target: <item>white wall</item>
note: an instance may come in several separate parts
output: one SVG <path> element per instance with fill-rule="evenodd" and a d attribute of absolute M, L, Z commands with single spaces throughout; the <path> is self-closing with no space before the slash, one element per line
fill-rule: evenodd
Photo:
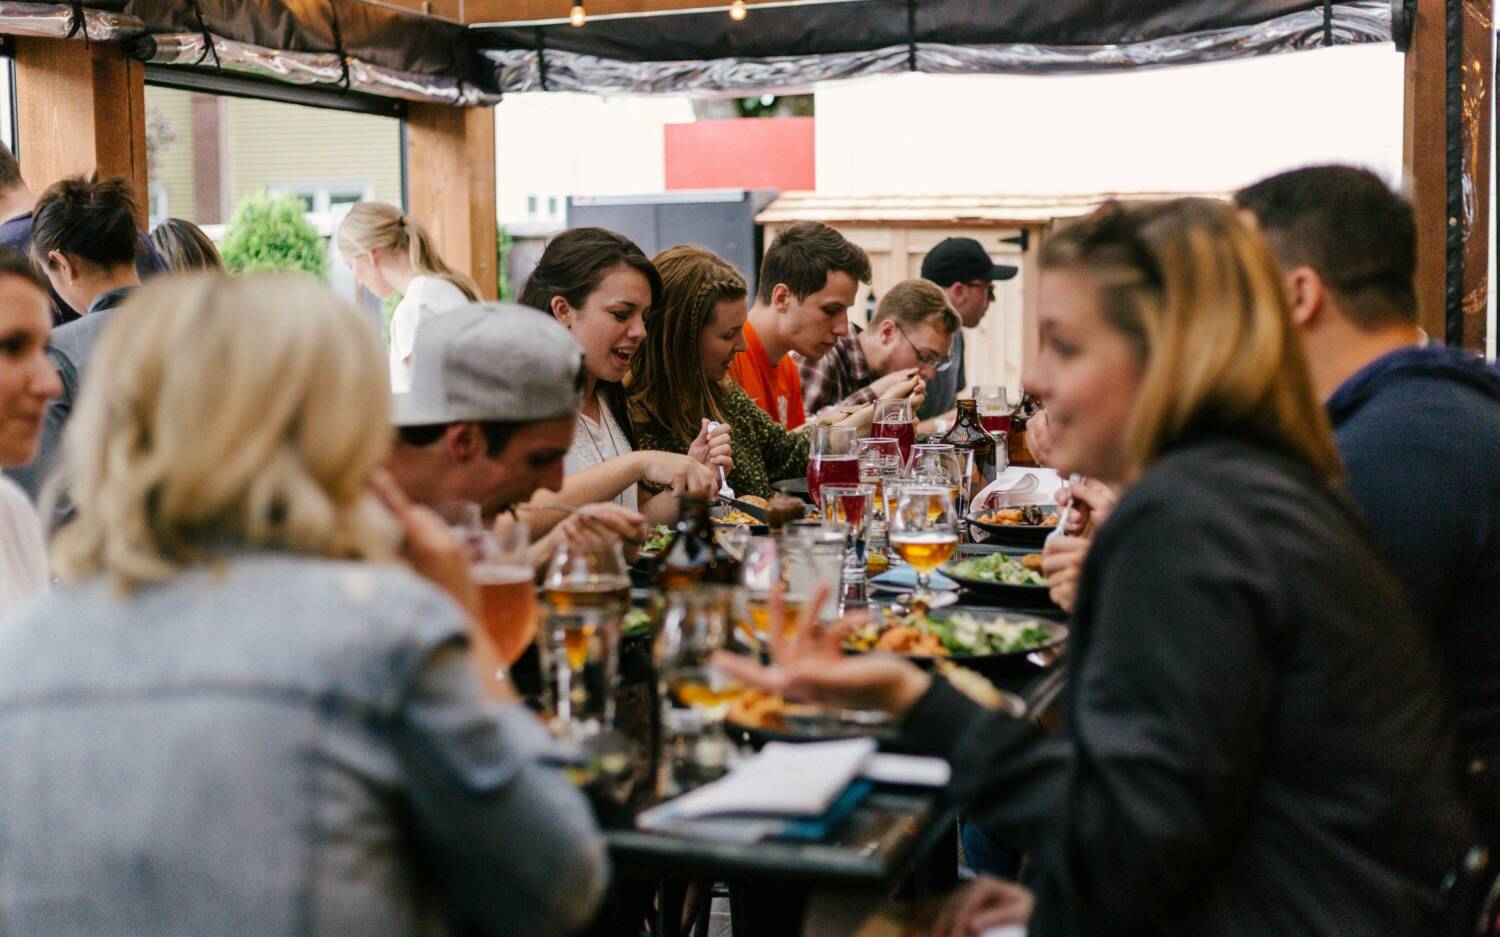
<path fill-rule="evenodd" d="M 683 97 L 605 97 L 568 93 L 508 94 L 496 108 L 498 220 L 503 224 L 527 221 L 563 220 L 566 196 L 654 193 L 664 189 L 664 125 L 694 120 L 691 102 Z M 537 213 L 528 212 L 528 196 L 537 197 Z M 548 198 L 555 199 L 555 213 L 548 214 Z"/>
<path fill-rule="evenodd" d="M 1401 180 L 1403 60 L 1390 44 L 1347 47 L 1221 63 L 1083 76 L 933 76 L 913 74 L 818 86 L 816 99 L 818 192 L 826 194 L 1055 194 L 1112 191 L 1228 191 L 1284 168 L 1322 161 L 1354 162 L 1372 167 L 1394 183 Z"/>

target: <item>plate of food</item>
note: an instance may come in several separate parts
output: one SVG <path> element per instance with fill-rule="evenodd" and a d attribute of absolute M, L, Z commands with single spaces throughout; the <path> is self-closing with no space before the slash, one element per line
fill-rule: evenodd
<path fill-rule="evenodd" d="M 831 709 L 819 705 L 789 702 L 778 695 L 751 688 L 743 691 L 731 704 L 724 722 L 725 731 L 736 741 L 757 748 L 771 741 L 827 741 L 859 737 L 894 738 L 898 730 L 894 719 L 888 714 L 874 711 Z"/>
<path fill-rule="evenodd" d="M 1035 653 L 1059 650 L 1068 638 L 1068 628 L 1060 623 L 991 608 L 964 608 L 936 611 L 918 607 L 907 613 L 888 607 L 851 632 L 845 640 L 845 650 L 853 653 L 882 652 L 899 654 L 930 667 L 941 661 L 952 661 L 987 676 L 1031 665 L 1026 660 Z"/>
<path fill-rule="evenodd" d="M 987 533 L 991 542 L 1024 546 L 1041 547 L 1048 535 L 1058 527 L 1060 512 L 1056 504 L 1047 504 L 989 510 L 967 517 L 968 524 Z"/>
<path fill-rule="evenodd" d="M 810 502 L 811 500 L 807 479 L 803 477 L 780 480 L 773 483 L 772 487 L 783 494 Z"/>
<path fill-rule="evenodd" d="M 1041 567 L 1042 555 L 1038 553 L 1013 554 L 1004 552 L 962 553 L 941 568 L 942 572 L 972 593 L 1000 602 L 1028 607 L 1056 607 L 1050 597 L 1047 581 Z"/>
<path fill-rule="evenodd" d="M 746 527 L 754 534 L 763 534 L 769 532 L 769 527 L 762 521 L 743 511 L 724 504 L 719 504 L 712 507 L 710 513 L 712 522 L 715 526 L 724 527 Z"/>

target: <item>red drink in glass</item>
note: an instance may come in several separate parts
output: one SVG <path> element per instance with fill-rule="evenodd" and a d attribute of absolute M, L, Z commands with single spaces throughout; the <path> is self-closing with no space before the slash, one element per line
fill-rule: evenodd
<path fill-rule="evenodd" d="M 1008 412 L 1003 414 L 981 415 L 980 422 L 984 430 L 991 433 L 1004 432 L 1009 434 L 1011 427 L 1011 416 Z"/>
<path fill-rule="evenodd" d="M 824 484 L 837 485 L 854 485 L 859 483 L 859 464 L 857 455 L 847 455 L 825 456 L 810 459 L 808 465 L 808 481 L 809 493 L 814 506 L 821 505 L 821 489 Z"/>
<path fill-rule="evenodd" d="M 855 531 L 859 530 L 869 497 L 864 494 L 839 497 L 840 507 L 846 521 Z"/>
<path fill-rule="evenodd" d="M 903 465 L 909 460 L 911 449 L 915 441 L 915 421 L 908 420 L 900 423 L 878 422 L 872 424 L 872 436 L 895 438 L 900 445 L 901 459 Z"/>

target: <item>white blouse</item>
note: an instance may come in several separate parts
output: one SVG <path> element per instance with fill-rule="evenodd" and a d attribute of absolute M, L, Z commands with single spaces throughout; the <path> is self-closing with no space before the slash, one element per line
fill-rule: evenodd
<path fill-rule="evenodd" d="M 406 393 L 411 389 L 411 359 L 417 327 L 427 318 L 469 303 L 468 297 L 453 283 L 440 277 L 418 276 L 411 281 L 402 299 L 393 312 L 390 327 L 389 363 L 393 393 Z"/>
<path fill-rule="evenodd" d="M 634 452 L 627 437 L 620 428 L 607 404 L 596 396 L 602 422 L 597 422 L 580 412 L 573 442 L 564 460 L 564 475 L 572 475 L 610 460 Z M 638 510 L 638 485 L 632 484 L 612 500 L 630 510 Z"/>
<path fill-rule="evenodd" d="M 0 476 L 0 615 L 4 615 L 25 602 L 46 592 L 49 585 L 49 571 L 43 530 L 38 513 L 23 490 L 9 478 Z"/>

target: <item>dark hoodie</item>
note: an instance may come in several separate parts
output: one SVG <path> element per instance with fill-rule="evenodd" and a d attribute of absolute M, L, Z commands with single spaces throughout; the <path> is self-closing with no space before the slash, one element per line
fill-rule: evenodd
<path fill-rule="evenodd" d="M 1376 359 L 1344 383 L 1326 404 L 1348 472 L 1348 491 L 1364 509 L 1403 581 L 1419 616 L 1433 625 L 1450 671 L 1464 753 L 1500 768 L 1500 372 L 1463 352 L 1441 346 L 1404 348 Z"/>

